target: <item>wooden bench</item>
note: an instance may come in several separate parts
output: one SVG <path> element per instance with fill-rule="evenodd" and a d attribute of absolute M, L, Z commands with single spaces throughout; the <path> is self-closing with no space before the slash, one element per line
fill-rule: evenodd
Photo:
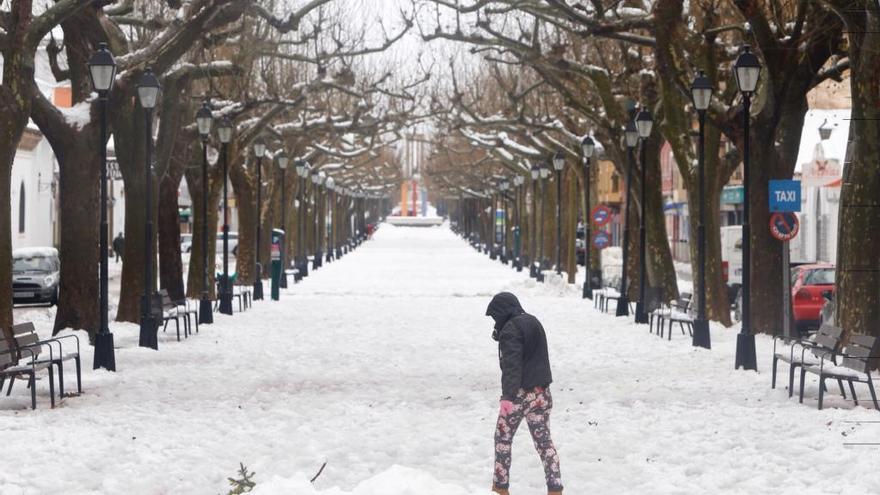
<path fill-rule="evenodd" d="M 51 408 L 55 407 L 54 384 L 54 374 L 53 370 L 54 362 L 54 353 L 50 346 L 50 360 L 38 359 L 44 346 L 38 345 L 23 347 L 11 346 L 0 334 L 0 391 L 8 377 L 10 380 L 6 395 L 10 395 L 16 378 L 27 378 L 27 382 L 31 392 L 32 409 L 36 409 L 36 383 L 37 373 L 43 370 L 47 371 L 49 376 L 50 396 Z M 29 360 L 23 364 L 19 362 L 23 360 Z"/>
<path fill-rule="evenodd" d="M 861 335 L 850 335 L 847 345 L 839 354 L 842 359 L 840 364 L 836 365 L 825 355 L 820 356 L 818 364 L 805 364 L 801 367 L 800 402 L 803 400 L 805 376 L 807 372 L 818 375 L 820 384 L 818 402 L 818 409 L 822 410 L 825 387 L 824 383 L 826 379 L 835 379 L 840 383 L 847 380 L 854 403 L 859 405 L 854 386 L 854 382 L 867 384 L 875 409 L 880 410 L 873 384 L 871 372 L 880 357 L 880 338 Z M 841 394 L 846 398 L 841 383 Z"/>
<path fill-rule="evenodd" d="M 774 344 L 772 365 L 771 388 L 776 388 L 778 362 L 781 361 L 789 364 L 789 397 L 793 396 L 793 390 L 795 371 L 806 364 L 810 365 L 820 363 L 818 356 L 828 357 L 832 362 L 836 364 L 836 355 L 840 350 L 843 332 L 841 328 L 827 324 L 823 324 L 818 331 L 807 339 L 795 338 L 787 338 L 783 336 L 774 336 L 773 342 Z"/>
<path fill-rule="evenodd" d="M 34 347 L 42 349 L 45 345 L 50 351 L 47 357 L 45 353 L 35 352 L 41 357 L 37 357 L 37 364 L 48 362 L 56 367 L 58 371 L 59 397 L 63 397 L 65 393 L 64 386 L 64 377 L 63 366 L 65 361 L 73 360 L 76 368 L 77 394 L 82 394 L 81 374 L 80 341 L 76 335 L 66 335 L 43 340 L 40 339 L 32 322 L 13 325 L 13 333 L 17 349 Z M 64 348 L 64 342 L 75 342 L 76 350 L 71 350 L 72 344 Z"/>
<path fill-rule="evenodd" d="M 179 305 L 170 299 L 167 291 L 161 293 L 162 304 L 163 332 L 165 332 L 169 323 L 171 320 L 175 321 L 178 343 L 180 340 L 180 319 L 184 318 L 184 337 L 188 339 L 189 331 L 189 313 L 186 312 L 181 314 Z"/>

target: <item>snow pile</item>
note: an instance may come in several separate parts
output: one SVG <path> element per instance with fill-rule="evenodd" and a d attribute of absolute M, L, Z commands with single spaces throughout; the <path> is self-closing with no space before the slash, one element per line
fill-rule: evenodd
<path fill-rule="evenodd" d="M 489 493 L 489 490 L 473 492 L 451 484 L 441 482 L 429 474 L 420 470 L 394 465 L 385 471 L 358 484 L 352 491 L 345 491 L 336 487 L 323 490 L 318 490 L 303 476 L 292 478 L 287 478 L 275 476 L 264 483 L 258 481 L 256 487 L 251 493 L 255 495 L 420 495 L 424 494 L 447 495 L 468 495 Z"/>

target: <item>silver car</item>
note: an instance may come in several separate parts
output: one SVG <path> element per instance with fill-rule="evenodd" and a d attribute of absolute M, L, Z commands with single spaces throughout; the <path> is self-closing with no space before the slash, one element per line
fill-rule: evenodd
<path fill-rule="evenodd" d="M 49 247 L 42 248 L 21 248 L 13 251 L 13 303 L 48 303 L 52 305 L 56 305 L 58 298 L 58 290 L 60 279 L 60 262 L 57 249 Z"/>

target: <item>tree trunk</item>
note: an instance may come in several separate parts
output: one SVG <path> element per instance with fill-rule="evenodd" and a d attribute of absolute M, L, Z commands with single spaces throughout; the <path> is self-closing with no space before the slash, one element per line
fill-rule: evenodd
<path fill-rule="evenodd" d="M 169 297 L 178 302 L 186 297 L 183 279 L 183 266 L 181 254 L 181 238 L 178 193 L 183 173 L 182 166 L 170 171 L 162 178 L 159 187 L 158 215 L 157 219 L 159 259 L 159 271 L 160 287 L 168 292 Z"/>
<path fill-rule="evenodd" d="M 880 43 L 880 13 L 866 7 L 863 20 L 865 27 L 856 28 L 857 22 L 850 22 L 849 56 L 852 64 L 851 77 L 852 99 L 853 105 L 849 131 L 850 139 L 847 162 L 844 168 L 839 224 L 836 281 L 837 323 L 847 332 L 880 336 L 880 305 L 876 304 L 880 296 L 880 186 L 880 174 L 877 167 L 880 162 L 880 52 L 876 51 Z M 861 15 L 854 12 L 851 16 Z"/>
<path fill-rule="evenodd" d="M 200 298 L 203 288 L 204 269 L 202 244 L 203 244 L 203 197 L 202 188 L 203 180 L 201 166 L 202 158 L 201 149 L 199 144 L 199 153 L 193 153 L 192 167 L 187 169 L 185 176 L 193 205 L 193 238 L 187 283 L 187 297 L 196 299 Z M 217 230 L 219 215 L 217 206 L 220 199 L 222 188 L 222 170 L 218 167 L 208 167 L 208 209 L 207 213 L 208 283 L 207 291 L 210 298 L 214 299 L 215 287 L 215 274 Z"/>

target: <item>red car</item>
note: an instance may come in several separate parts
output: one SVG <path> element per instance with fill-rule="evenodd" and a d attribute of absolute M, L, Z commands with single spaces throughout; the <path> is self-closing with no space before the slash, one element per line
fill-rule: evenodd
<path fill-rule="evenodd" d="M 829 292 L 833 295 L 835 279 L 835 268 L 833 264 L 824 264 L 819 263 L 798 266 L 792 269 L 791 289 L 792 293 L 792 308 L 793 320 L 797 329 L 803 333 L 809 328 L 818 327 L 821 321 L 820 313 L 826 300 L 823 294 Z"/>

